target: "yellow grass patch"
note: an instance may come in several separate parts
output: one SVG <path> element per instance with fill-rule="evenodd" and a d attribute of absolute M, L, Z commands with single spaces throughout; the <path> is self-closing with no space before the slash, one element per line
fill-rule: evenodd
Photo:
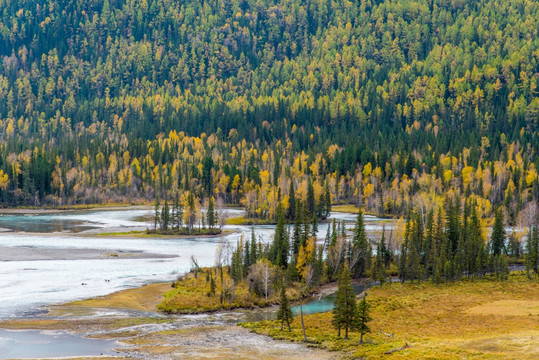
<path fill-rule="evenodd" d="M 343 205 L 336 205 L 332 206 L 331 210 L 335 212 L 352 213 L 357 214 L 359 211 L 358 207 L 352 204 L 347 204 Z"/>
<path fill-rule="evenodd" d="M 267 301 L 265 298 L 249 292 L 249 285 L 245 279 L 235 284 L 234 295 L 231 301 L 227 294 L 223 302 L 221 302 L 220 292 L 226 293 L 228 287 L 231 282 L 231 278 L 226 267 L 223 271 L 223 285 L 221 284 L 220 273 L 214 268 L 204 268 L 203 273 L 199 273 L 196 277 L 194 273 L 189 273 L 175 283 L 175 288 L 171 289 L 164 294 L 165 298 L 158 306 L 158 310 L 169 313 L 180 313 L 184 314 L 193 313 L 209 312 L 228 309 L 262 307 L 273 304 L 278 303 L 279 297 L 279 293 L 274 291 L 269 295 Z M 287 296 L 292 300 L 298 299 L 302 296 L 297 286 L 287 288 Z M 210 283 L 207 276 L 210 272 L 215 281 L 216 288 L 215 293 L 210 294 Z"/>
<path fill-rule="evenodd" d="M 234 225 L 238 226 L 241 225 L 245 226 L 248 225 L 261 225 L 274 224 L 276 223 L 270 220 L 252 218 L 248 218 L 241 216 L 239 217 L 235 217 L 227 218 L 226 220 L 226 224 L 229 225 Z"/>
<path fill-rule="evenodd" d="M 467 310 L 468 314 L 497 315 L 512 316 L 535 316 L 539 315 L 539 300 L 500 300 L 473 307 Z"/>
<path fill-rule="evenodd" d="M 373 333 L 367 335 L 365 344 L 359 345 L 359 334 L 353 333 L 349 341 L 339 338 L 331 325 L 332 313 L 317 314 L 305 317 L 307 335 L 309 339 L 328 349 L 341 351 L 354 357 L 373 359 L 391 358 L 398 359 L 539 359 L 539 318 L 538 314 L 513 316 L 518 313 L 528 311 L 536 306 L 539 295 L 539 284 L 536 280 L 530 281 L 523 275 L 511 274 L 509 281 L 503 282 L 487 280 L 474 282 L 466 281 L 459 283 L 438 286 L 428 283 L 419 285 L 405 284 L 397 284 L 369 290 L 369 299 L 372 306 L 372 320 L 369 325 Z M 281 331 L 278 322 L 265 322 L 245 325 L 259 333 L 294 341 L 302 341 L 301 325 L 299 319 L 294 319 L 292 333 Z M 409 348 L 389 355 L 385 355 L 386 351 L 404 346 L 407 342 Z M 483 312 L 495 306 L 500 311 L 495 315 Z M 395 334 L 391 338 L 385 334 Z M 511 307 L 502 306 L 509 305 L 519 305 Z"/>
<path fill-rule="evenodd" d="M 61 315 L 66 313 L 70 313 L 79 308 L 108 308 L 127 309 L 141 311 L 147 311 L 152 312 L 157 311 L 157 306 L 164 298 L 163 293 L 171 289 L 171 283 L 158 283 L 151 284 L 137 288 L 124 290 L 104 296 L 73 302 L 58 306 L 51 307 L 51 315 Z"/>

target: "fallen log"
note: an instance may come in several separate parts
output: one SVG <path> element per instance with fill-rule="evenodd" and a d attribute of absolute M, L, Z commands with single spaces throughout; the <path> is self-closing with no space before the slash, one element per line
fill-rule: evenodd
<path fill-rule="evenodd" d="M 400 348 L 393 349 L 386 352 L 385 351 L 386 356 L 387 354 L 391 354 L 395 352 L 400 351 L 411 347 L 406 343 L 404 344 L 406 345 Z"/>

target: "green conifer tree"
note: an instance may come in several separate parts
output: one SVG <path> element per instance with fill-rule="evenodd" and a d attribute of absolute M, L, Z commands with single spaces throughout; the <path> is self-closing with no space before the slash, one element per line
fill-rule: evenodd
<path fill-rule="evenodd" d="M 360 332 L 360 343 L 363 344 L 363 338 L 364 334 L 371 332 L 368 324 L 372 319 L 370 315 L 370 305 L 367 301 L 367 294 L 366 291 L 362 299 L 358 304 L 357 319 L 355 329 Z"/>
<path fill-rule="evenodd" d="M 286 322 L 289 332 L 291 332 L 291 328 L 290 324 L 293 320 L 293 315 L 292 311 L 290 307 L 289 301 L 286 295 L 286 291 L 285 286 L 282 286 L 280 293 L 280 301 L 279 308 L 277 314 L 277 320 L 281 320 L 281 331 L 283 331 L 283 327 L 285 322 Z"/>
<path fill-rule="evenodd" d="M 216 224 L 216 219 L 215 212 L 214 201 L 212 196 L 210 196 L 208 202 L 208 207 L 206 217 L 207 215 L 207 220 L 210 232 L 213 231 L 214 228 Z"/>
<path fill-rule="evenodd" d="M 504 248 L 506 233 L 505 234 L 504 222 L 503 211 L 500 206 L 496 212 L 496 214 L 491 239 L 492 255 L 497 256 L 501 254 Z"/>
<path fill-rule="evenodd" d="M 332 324 L 338 331 L 338 336 L 341 337 L 341 329 L 345 329 L 345 339 L 348 339 L 348 334 L 350 330 L 354 328 L 357 320 L 357 313 L 356 296 L 352 287 L 350 270 L 345 262 L 341 271 L 338 282 L 338 287 L 334 304 Z"/>
<path fill-rule="evenodd" d="M 357 259 L 354 264 L 351 271 L 357 279 L 358 278 L 365 275 L 365 271 L 369 268 L 370 261 L 369 246 L 364 223 L 363 214 L 361 208 L 359 210 L 357 218 L 352 239 L 352 257 Z"/>

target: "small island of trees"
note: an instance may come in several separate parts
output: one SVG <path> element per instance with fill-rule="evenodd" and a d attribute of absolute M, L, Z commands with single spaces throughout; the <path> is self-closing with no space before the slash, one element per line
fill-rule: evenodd
<path fill-rule="evenodd" d="M 165 205 L 161 206 L 158 196 L 155 201 L 154 214 L 152 218 L 153 228 L 147 230 L 147 234 L 174 235 L 216 235 L 221 233 L 225 215 L 216 210 L 214 198 L 208 196 L 206 212 L 202 212 L 199 205 L 199 200 L 195 198 L 192 192 L 188 192 L 182 196 L 176 194 L 173 199 L 172 204 L 169 204 L 169 199 L 165 195 L 164 204 Z"/>

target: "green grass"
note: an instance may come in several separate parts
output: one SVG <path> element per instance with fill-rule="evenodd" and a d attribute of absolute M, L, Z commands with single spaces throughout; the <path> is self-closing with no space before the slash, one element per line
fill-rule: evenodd
<path fill-rule="evenodd" d="M 528 309 L 536 309 L 539 298 L 539 280 L 530 281 L 523 274 L 512 274 L 506 283 L 492 280 L 472 281 L 437 286 L 428 282 L 420 285 L 412 284 L 393 284 L 382 289 L 376 288 L 369 291 L 369 299 L 372 305 L 372 315 L 373 321 L 369 324 L 372 332 L 365 337 L 367 343 L 359 345 L 359 334 L 353 333 L 349 340 L 338 338 L 336 331 L 331 325 L 332 313 L 327 313 L 305 316 L 306 333 L 310 341 L 323 348 L 342 352 L 348 356 L 355 358 L 377 359 L 386 358 L 385 352 L 409 344 L 411 348 L 391 354 L 391 359 L 539 359 L 539 314 Z M 247 328 L 258 333 L 268 335 L 274 338 L 295 341 L 303 341 L 299 319 L 294 319 L 292 332 L 280 331 L 280 324 L 275 321 L 270 321 L 242 324 Z M 522 311 L 512 310 L 494 315 L 490 312 L 502 302 L 510 300 L 512 306 L 522 306 Z M 394 334 L 392 338 L 383 333 Z"/>

